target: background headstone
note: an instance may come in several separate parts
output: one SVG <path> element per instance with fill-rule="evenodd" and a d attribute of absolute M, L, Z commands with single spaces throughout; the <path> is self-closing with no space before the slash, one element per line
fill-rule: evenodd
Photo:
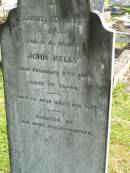
<path fill-rule="evenodd" d="M 111 74 L 112 34 L 104 29 L 98 17 L 94 14 L 90 14 L 89 1 L 83 0 L 36 0 L 23 0 L 18 2 L 18 8 L 10 13 L 8 20 L 3 26 L 2 39 L 2 52 L 4 77 L 5 93 L 9 140 L 10 147 L 11 169 L 11 173 L 79 173 L 104 173 L 106 166 L 106 159 L 108 136 L 109 113 L 111 82 Z"/>
<path fill-rule="evenodd" d="M 101 12 L 103 12 L 104 6 L 104 0 L 90 0 L 91 8 L 93 10 L 97 10 Z"/>

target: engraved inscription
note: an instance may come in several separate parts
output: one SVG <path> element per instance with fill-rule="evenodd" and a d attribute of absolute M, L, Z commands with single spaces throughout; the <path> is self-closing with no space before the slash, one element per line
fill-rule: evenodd
<path fill-rule="evenodd" d="M 45 11 L 45 15 L 36 15 L 32 14 L 25 10 L 25 11 L 21 16 L 21 27 L 24 32 L 28 32 L 27 36 L 24 38 L 26 46 L 28 50 L 26 52 L 23 56 L 24 62 L 28 64 L 28 67 L 24 63 L 16 67 L 16 68 L 21 79 L 23 79 L 23 84 L 27 86 L 29 92 L 28 93 L 22 90 L 20 83 L 18 88 L 21 88 L 17 96 L 18 103 L 21 105 L 24 105 L 24 103 L 32 105 L 32 111 L 30 111 L 30 116 L 28 121 L 23 115 L 21 122 L 32 127 L 42 127 L 46 129 L 51 129 L 67 133 L 73 133 L 85 135 L 92 135 L 84 125 L 84 127 L 80 126 L 80 119 L 83 119 L 84 115 L 88 112 L 93 115 L 88 116 L 94 116 L 97 109 L 94 104 L 92 105 L 86 105 L 85 102 L 86 86 L 86 82 L 92 85 L 91 78 L 85 69 L 81 67 L 87 64 L 86 53 L 83 52 L 87 42 L 87 38 L 83 37 L 87 31 L 86 24 L 86 19 L 84 15 L 62 16 L 56 13 L 58 6 L 58 2 L 54 0 L 49 0 L 45 2 L 51 13 L 49 16 Z M 83 8 L 86 4 L 86 1 L 80 0 L 79 2 Z M 75 101 L 76 96 L 80 99 Z M 79 119 L 79 122 L 72 118 Z M 32 93 L 37 93 L 35 97 Z M 29 76 L 25 79 L 25 75 Z M 73 118 L 68 114 L 72 114 Z M 27 31 L 30 27 L 30 32 Z M 83 111 L 83 114 L 79 113 Z M 37 106 L 35 109 L 35 104 Z M 72 98 L 69 96 L 72 95 Z M 35 112 L 35 115 L 32 113 Z"/>

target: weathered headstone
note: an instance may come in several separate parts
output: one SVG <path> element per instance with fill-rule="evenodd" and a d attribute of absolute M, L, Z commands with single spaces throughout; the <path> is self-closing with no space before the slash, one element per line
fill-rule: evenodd
<path fill-rule="evenodd" d="M 111 74 L 112 34 L 104 29 L 98 16 L 90 13 L 89 1 L 85 0 L 23 0 L 18 2 L 18 8 L 10 13 L 8 20 L 3 26 L 2 41 L 2 49 L 4 77 L 7 118 L 10 149 L 11 167 L 11 173 L 104 173 L 106 168 L 106 159 L 108 136 L 109 113 L 111 82 Z"/>

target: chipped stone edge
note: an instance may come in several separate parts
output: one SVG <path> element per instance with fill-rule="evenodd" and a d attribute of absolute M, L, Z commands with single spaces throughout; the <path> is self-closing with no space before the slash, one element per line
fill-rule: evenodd
<path fill-rule="evenodd" d="M 99 11 L 94 9 L 93 7 L 92 9 L 91 2 L 93 1 L 89 0 L 90 2 L 90 8 L 92 13 L 98 16 L 104 29 L 112 34 L 113 34 L 113 41 L 112 54 L 112 58 L 111 56 L 112 60 L 111 75 L 111 79 L 110 94 L 110 98 L 108 114 L 108 121 L 107 125 L 108 125 L 107 135 L 106 144 L 107 142 L 106 151 L 106 160 L 104 173 L 108 173 L 109 156 L 110 146 L 110 141 L 111 127 L 112 111 L 112 95 L 114 83 L 114 66 L 115 50 L 116 33 L 118 33 L 113 29 L 112 29 L 106 25 L 106 23 L 103 16 L 103 13 Z"/>

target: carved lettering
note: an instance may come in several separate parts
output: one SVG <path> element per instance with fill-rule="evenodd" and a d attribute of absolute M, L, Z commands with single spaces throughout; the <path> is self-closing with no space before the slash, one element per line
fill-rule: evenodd
<path fill-rule="evenodd" d="M 73 63 L 77 63 L 78 62 L 78 58 L 73 57 L 75 58 L 71 57 L 59 56 L 53 56 L 53 61 L 56 62 L 62 62 Z"/>
<path fill-rule="evenodd" d="M 48 55 L 44 54 L 34 53 L 29 53 L 31 54 L 27 57 L 30 59 L 42 60 L 46 60 L 47 62 L 48 58 Z"/>

